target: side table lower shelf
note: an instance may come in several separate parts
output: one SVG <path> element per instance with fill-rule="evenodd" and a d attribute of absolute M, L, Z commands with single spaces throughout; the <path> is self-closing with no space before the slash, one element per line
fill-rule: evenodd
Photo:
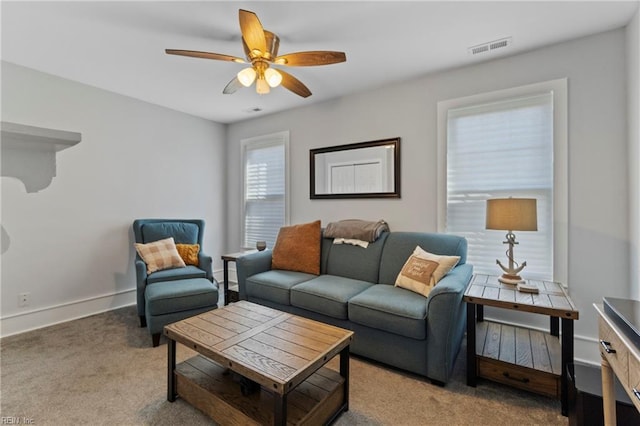
<path fill-rule="evenodd" d="M 561 345 L 558 337 L 540 331 L 507 325 L 489 321 L 483 321 L 476 324 L 477 376 L 550 397 L 560 399 L 561 391 L 562 364 L 561 359 Z"/>

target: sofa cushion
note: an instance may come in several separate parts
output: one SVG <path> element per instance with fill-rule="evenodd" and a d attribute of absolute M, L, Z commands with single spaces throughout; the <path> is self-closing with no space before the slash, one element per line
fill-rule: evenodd
<path fill-rule="evenodd" d="M 182 268 L 169 269 L 155 272 L 147 276 L 147 284 L 155 283 L 162 281 L 170 281 L 187 279 L 198 278 L 206 278 L 206 273 L 205 271 L 194 266 L 187 265 L 186 267 Z"/>
<path fill-rule="evenodd" d="M 422 340 L 426 338 L 426 332 L 427 298 L 411 291 L 385 284 L 380 284 L 372 286 L 349 300 L 348 307 L 349 320 L 355 323 L 407 337 Z"/>
<path fill-rule="evenodd" d="M 317 275 L 320 273 L 321 227 L 321 222 L 318 220 L 310 223 L 288 226 L 280 228 L 272 254 L 272 269 L 277 269 L 302 272 Z"/>
<path fill-rule="evenodd" d="M 315 277 L 315 275 L 300 272 L 279 270 L 272 270 L 264 272 L 248 277 L 245 284 L 246 293 L 249 298 L 254 297 L 285 305 L 290 305 L 290 289 L 297 284 L 307 281 Z"/>
<path fill-rule="evenodd" d="M 329 250 L 326 269 L 327 274 L 355 279 L 372 283 L 378 283 L 380 260 L 385 241 L 389 233 L 383 232 L 377 240 L 369 244 L 367 248 L 346 244 L 332 244 L 328 247 L 323 244 L 323 249 L 328 248 Z M 332 242 L 332 239 L 323 239 Z"/>
<path fill-rule="evenodd" d="M 335 318 L 342 319 L 348 319 L 348 314 L 347 303 L 349 299 L 373 285 L 372 283 L 338 276 L 328 275 L 322 275 L 295 286 L 291 289 L 291 305 Z"/>
<path fill-rule="evenodd" d="M 145 311 L 154 316 L 207 307 L 209 306 L 213 307 L 217 306 L 218 298 L 218 290 L 217 285 L 204 278 L 196 278 L 177 281 L 169 281 L 159 282 L 149 285 L 145 289 Z"/>
<path fill-rule="evenodd" d="M 193 223 L 177 222 L 161 222 L 159 223 L 147 223 L 142 225 L 141 232 L 143 238 L 143 242 L 146 243 L 172 237 L 174 238 L 175 243 L 188 244 L 194 244 L 198 243 L 199 226 Z"/>
<path fill-rule="evenodd" d="M 448 234 L 432 233 L 410 232 L 391 232 L 385 243 L 380 262 L 379 279 L 378 283 L 385 284 L 394 284 L 397 277 L 407 260 L 417 246 L 419 246 L 424 250 L 438 255 L 455 256 L 460 256 L 459 265 L 466 263 L 467 247 L 467 242 L 464 237 Z"/>

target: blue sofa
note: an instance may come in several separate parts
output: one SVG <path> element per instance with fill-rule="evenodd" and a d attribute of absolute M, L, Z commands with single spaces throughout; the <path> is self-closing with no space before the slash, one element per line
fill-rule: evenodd
<path fill-rule="evenodd" d="M 472 265 L 466 264 L 467 242 L 464 238 L 448 234 L 408 232 L 385 232 L 366 248 L 344 244 L 333 244 L 333 239 L 321 238 L 321 274 L 317 276 L 305 273 L 271 269 L 271 249 L 239 257 L 236 263 L 240 298 L 277 309 L 352 330 L 356 333 L 351 346 L 351 352 L 428 378 L 436 384 L 443 385 L 449 381 L 460 346 L 466 323 L 466 311 L 463 300 L 463 294 L 472 274 Z M 460 256 L 460 261 L 436 286 L 427 297 L 393 285 L 403 265 L 418 245 L 427 251 L 435 254 Z"/>

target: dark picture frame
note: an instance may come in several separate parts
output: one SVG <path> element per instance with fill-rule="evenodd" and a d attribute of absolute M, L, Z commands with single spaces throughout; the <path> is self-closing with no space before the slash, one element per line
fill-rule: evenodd
<path fill-rule="evenodd" d="M 400 137 L 320 148 L 310 149 L 310 199 L 380 198 L 400 198 L 401 191 L 400 146 Z"/>

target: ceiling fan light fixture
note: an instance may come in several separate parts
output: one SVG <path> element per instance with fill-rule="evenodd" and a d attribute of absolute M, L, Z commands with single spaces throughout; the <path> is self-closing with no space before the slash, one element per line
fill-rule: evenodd
<path fill-rule="evenodd" d="M 239 9 L 239 20 L 242 45 L 246 60 L 235 56 L 223 54 L 190 50 L 164 49 L 167 54 L 247 64 L 251 66 L 242 70 L 223 88 L 223 94 L 232 94 L 242 87 L 249 87 L 256 81 L 256 91 L 260 94 L 266 94 L 270 92 L 270 88 L 281 86 L 299 96 L 305 98 L 309 97 L 312 93 L 302 82 L 292 75 L 281 69 L 270 69 L 270 65 L 300 66 L 304 67 L 334 64 L 346 61 L 346 56 L 344 52 L 330 51 L 302 51 L 278 56 L 280 38 L 275 33 L 265 30 L 255 13 L 244 9 Z"/>
<path fill-rule="evenodd" d="M 263 94 L 267 94 L 270 92 L 270 88 L 268 83 L 267 82 L 264 78 L 259 78 L 256 83 L 256 92 L 261 95 Z"/>
<path fill-rule="evenodd" d="M 243 86 L 247 87 L 251 86 L 254 81 L 256 78 L 256 72 L 254 68 L 253 67 L 249 67 L 244 69 L 239 72 L 238 71 L 237 77 L 240 82 Z"/>
<path fill-rule="evenodd" d="M 265 78 L 267 82 L 270 87 L 274 88 L 280 85 L 282 81 L 283 78 L 281 74 L 276 70 L 272 68 L 267 68 L 264 73 Z"/>

